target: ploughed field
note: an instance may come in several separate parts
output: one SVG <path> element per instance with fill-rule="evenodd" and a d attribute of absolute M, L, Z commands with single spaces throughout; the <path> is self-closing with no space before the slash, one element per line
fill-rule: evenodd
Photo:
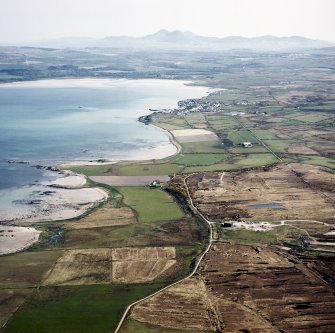
<path fill-rule="evenodd" d="M 281 164 L 276 166 L 244 171 L 217 173 L 203 173 L 195 174 L 188 178 L 188 185 L 191 190 L 191 195 L 195 205 L 205 216 L 212 220 L 253 220 L 264 221 L 297 220 L 315 220 L 328 223 L 335 223 L 335 174 L 323 170 L 319 167 L 299 164 Z"/>
<path fill-rule="evenodd" d="M 89 284 L 110 283 L 114 282 L 119 283 L 138 283 L 151 281 L 165 272 L 176 263 L 176 252 L 174 247 L 158 247 L 126 248 L 107 249 L 93 249 L 71 250 L 66 251 L 58 260 L 55 266 L 49 273 L 42 285 L 74 285 Z"/>
<path fill-rule="evenodd" d="M 144 323 L 182 330 L 195 329 L 204 331 L 231 332 L 331 332 L 335 332 L 335 291 L 334 284 L 325 280 L 323 275 L 319 274 L 315 268 L 320 265 L 320 261 L 316 261 L 311 265 L 304 264 L 297 258 L 271 247 L 259 247 L 243 245 L 215 244 L 203 260 L 195 277 L 188 279 L 145 301 L 134 307 L 130 319 Z"/>

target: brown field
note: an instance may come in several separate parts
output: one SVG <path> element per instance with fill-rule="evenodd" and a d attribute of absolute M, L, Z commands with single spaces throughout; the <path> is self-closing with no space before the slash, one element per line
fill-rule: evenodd
<path fill-rule="evenodd" d="M 65 225 L 70 228 L 77 229 L 96 228 L 101 227 L 105 227 L 125 225 L 136 223 L 136 218 L 133 211 L 127 207 L 122 207 L 118 208 L 114 207 L 111 203 L 106 203 L 104 206 L 98 209 L 84 217 L 74 222 L 68 223 Z"/>
<path fill-rule="evenodd" d="M 189 178 L 188 182 L 192 190 L 192 197 L 197 208 L 211 220 L 235 219 L 269 221 L 275 221 L 287 219 L 314 220 L 331 223 L 335 222 L 335 175 L 322 170 L 315 166 L 292 164 L 282 165 L 256 170 L 232 172 L 226 172 L 220 181 L 221 173 L 215 173 L 197 174 Z"/>
<path fill-rule="evenodd" d="M 160 276 L 176 263 L 176 253 L 174 247 L 149 247 L 145 248 L 92 249 L 72 250 L 67 250 L 64 254 L 57 262 L 54 268 L 46 278 L 43 283 L 45 285 L 71 285 L 94 284 L 118 282 L 129 283 L 135 283 L 151 281 Z"/>
<path fill-rule="evenodd" d="M 188 329 L 207 330 L 213 326 L 211 322 L 211 301 L 208 299 L 206 289 L 204 283 L 198 279 L 192 278 L 186 280 L 151 298 L 137 305 L 132 312 L 131 317 L 138 321 L 171 328 L 180 329 Z"/>
<path fill-rule="evenodd" d="M 83 284 L 106 283 L 110 281 L 112 261 L 111 260 L 111 249 L 86 249 L 84 250 L 72 250 L 66 251 L 62 257 L 57 262 L 55 266 L 43 283 L 45 285 L 78 285 Z"/>
<path fill-rule="evenodd" d="M 176 263 L 176 252 L 174 247 L 156 247 L 154 248 L 124 248 L 114 249 L 112 253 L 113 266 L 112 275 L 112 279 L 114 282 L 133 283 L 137 283 L 151 281 L 166 271 Z"/>
<path fill-rule="evenodd" d="M 218 244 L 213 246 L 211 251 L 207 254 L 198 271 L 198 277 L 187 280 L 139 304 L 133 309 L 131 317 L 139 321 L 170 328 L 208 330 L 219 332 L 277 332 L 335 332 L 335 305 L 334 286 L 324 281 L 316 271 L 309 268 L 296 258 L 268 247 L 262 248 L 257 248 L 250 246 L 223 244 Z"/>
<path fill-rule="evenodd" d="M 197 128 L 199 129 L 189 129 L 175 130 L 171 131 L 171 132 L 176 139 L 178 141 L 182 143 L 193 142 L 215 141 L 219 139 L 218 138 L 216 134 L 208 130 Z"/>
<path fill-rule="evenodd" d="M 302 144 L 295 144 L 288 147 L 288 153 L 292 154 L 307 155 L 318 155 L 320 154 L 316 151 Z"/>

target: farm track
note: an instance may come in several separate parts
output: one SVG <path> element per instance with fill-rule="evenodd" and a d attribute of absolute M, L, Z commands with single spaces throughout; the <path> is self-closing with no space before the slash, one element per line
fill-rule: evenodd
<path fill-rule="evenodd" d="M 191 176 L 192 174 L 184 178 L 184 184 L 189 200 L 190 206 L 194 213 L 198 215 L 209 227 L 209 242 L 205 250 L 199 258 L 194 268 L 191 273 L 187 276 L 159 290 L 154 293 L 143 298 L 129 305 L 126 309 L 118 324 L 117 328 L 115 329 L 115 333 L 118 333 L 121 328 L 131 309 L 136 305 L 154 296 L 159 294 L 172 287 L 192 277 L 196 272 L 204 256 L 208 253 L 211 248 L 212 244 L 212 238 L 213 234 L 212 227 L 212 222 L 207 219 L 204 215 L 200 213 L 196 207 L 194 206 L 193 201 L 191 197 L 187 183 L 187 178 Z"/>

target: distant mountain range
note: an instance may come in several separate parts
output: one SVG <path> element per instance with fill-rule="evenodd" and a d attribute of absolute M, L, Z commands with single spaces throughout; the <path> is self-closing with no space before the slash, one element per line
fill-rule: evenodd
<path fill-rule="evenodd" d="M 286 37 L 264 36 L 250 38 L 238 36 L 233 36 L 221 38 L 200 36 L 188 31 L 168 31 L 163 29 L 153 34 L 142 37 L 112 36 L 101 39 L 86 38 L 82 37 L 74 38 L 64 38 L 35 43 L 31 46 L 61 48 L 75 48 L 79 49 L 86 48 L 121 48 L 144 49 L 153 49 L 186 50 L 213 51 L 241 49 L 245 49 L 259 51 L 296 51 L 301 50 L 334 47 L 334 43 L 297 36 Z"/>

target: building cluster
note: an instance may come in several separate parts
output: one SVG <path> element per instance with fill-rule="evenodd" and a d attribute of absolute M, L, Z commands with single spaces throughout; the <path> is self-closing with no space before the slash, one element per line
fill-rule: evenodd
<path fill-rule="evenodd" d="M 224 103 L 225 102 L 206 99 L 187 99 L 178 102 L 178 109 L 173 111 L 186 112 L 186 113 L 190 112 L 215 112 L 219 111 L 223 109 L 225 105 Z"/>

